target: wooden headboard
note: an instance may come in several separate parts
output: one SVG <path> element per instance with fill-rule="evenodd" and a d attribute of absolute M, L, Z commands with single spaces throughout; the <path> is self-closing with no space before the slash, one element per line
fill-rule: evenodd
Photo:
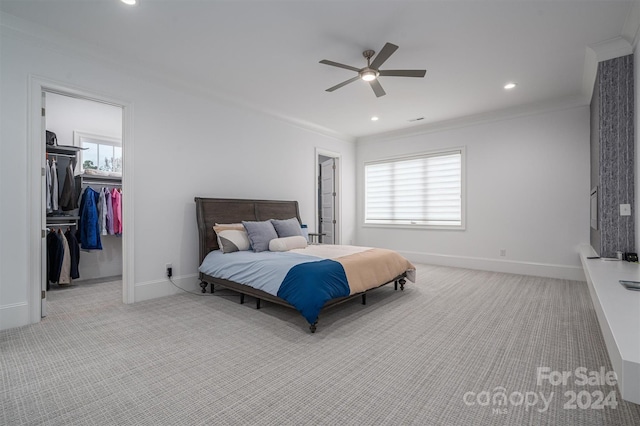
<path fill-rule="evenodd" d="M 237 199 L 203 198 L 195 197 L 199 239 L 199 265 L 210 251 L 219 249 L 217 239 L 213 227 L 215 223 L 238 223 L 244 221 L 263 221 L 271 219 L 287 219 L 295 217 L 301 222 L 297 201 L 284 201 Z"/>

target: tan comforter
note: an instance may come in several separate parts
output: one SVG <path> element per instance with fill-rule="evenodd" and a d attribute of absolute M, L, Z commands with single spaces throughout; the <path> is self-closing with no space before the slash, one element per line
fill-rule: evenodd
<path fill-rule="evenodd" d="M 359 293 L 389 282 L 406 272 L 406 276 L 411 282 L 415 282 L 415 267 L 401 255 L 394 251 L 386 249 L 343 245 L 310 245 L 303 249 L 290 250 L 297 253 L 315 256 L 336 261 L 342 265 L 346 274 L 351 294 Z"/>

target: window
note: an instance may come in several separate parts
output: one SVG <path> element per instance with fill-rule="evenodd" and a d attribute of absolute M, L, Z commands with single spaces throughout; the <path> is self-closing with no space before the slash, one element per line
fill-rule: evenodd
<path fill-rule="evenodd" d="M 81 152 L 81 160 L 80 164 L 82 172 L 86 169 L 101 170 L 99 171 L 121 173 L 122 171 L 122 145 L 120 140 L 105 136 L 85 134 L 77 131 L 74 134 L 75 144 L 83 148 Z"/>
<path fill-rule="evenodd" d="M 462 187 L 463 163 L 463 148 L 452 151 L 425 154 L 417 156 L 374 162 L 365 164 L 365 224 L 374 224 L 464 228 Z"/>

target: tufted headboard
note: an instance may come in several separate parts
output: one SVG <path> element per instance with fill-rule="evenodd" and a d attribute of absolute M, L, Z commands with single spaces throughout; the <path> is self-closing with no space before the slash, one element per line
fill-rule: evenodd
<path fill-rule="evenodd" d="M 238 223 L 242 221 L 263 221 L 271 219 L 287 219 L 295 217 L 301 222 L 297 201 L 284 201 L 237 199 L 205 198 L 195 197 L 198 230 L 199 234 L 199 265 L 210 251 L 219 249 L 216 236 L 213 227 L 215 223 L 225 224 L 230 223 Z"/>

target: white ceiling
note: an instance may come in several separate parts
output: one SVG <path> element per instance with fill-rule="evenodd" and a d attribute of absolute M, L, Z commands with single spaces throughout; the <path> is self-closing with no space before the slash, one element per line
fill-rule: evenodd
<path fill-rule="evenodd" d="M 622 35 L 626 16 L 630 14 L 632 2 L 615 0 L 596 1 L 588 0 L 363 1 L 349 0 L 246 1 L 139 0 L 137 7 L 127 7 L 118 0 L 68 1 L 0 0 L 0 11 L 82 41 L 116 61 L 134 63 L 213 94 L 287 118 L 352 137 L 361 136 L 530 104 L 584 96 L 583 81 L 586 47 Z M 323 58 L 361 68 L 366 64 L 361 51 L 368 49 L 379 51 L 386 41 L 400 47 L 381 68 L 386 69 L 427 69 L 426 78 L 381 77 L 380 81 L 388 95 L 377 99 L 368 84 L 359 80 L 332 93 L 324 90 L 356 75 L 351 71 L 317 63 Z M 507 92 L 501 87 L 510 80 L 519 83 L 516 89 Z M 369 120 L 374 114 L 381 118 L 376 123 Z M 421 122 L 408 122 L 416 117 L 425 117 Z"/>

